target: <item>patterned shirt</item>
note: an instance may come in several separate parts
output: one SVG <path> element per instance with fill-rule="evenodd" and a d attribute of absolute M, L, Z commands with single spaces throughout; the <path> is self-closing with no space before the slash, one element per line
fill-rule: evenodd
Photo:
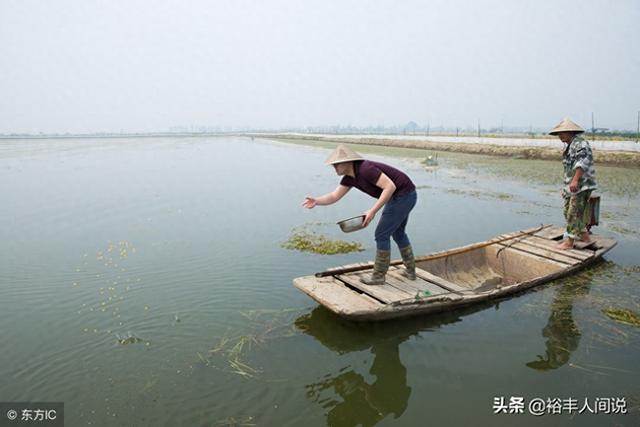
<path fill-rule="evenodd" d="M 581 168 L 583 172 L 578 184 L 578 192 L 597 189 L 595 177 L 595 171 L 592 152 L 590 145 L 582 136 L 576 135 L 566 147 L 563 153 L 564 181 L 563 194 L 570 195 L 569 185 L 574 177 L 577 168 Z"/>

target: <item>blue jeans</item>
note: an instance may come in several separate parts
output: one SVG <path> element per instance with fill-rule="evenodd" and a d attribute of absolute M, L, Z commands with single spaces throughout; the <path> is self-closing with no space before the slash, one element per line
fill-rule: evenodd
<path fill-rule="evenodd" d="M 410 242 L 405 230 L 410 212 L 415 206 L 417 199 L 417 194 L 415 190 L 401 195 L 394 196 L 387 203 L 384 208 L 379 222 L 375 231 L 375 239 L 378 250 L 390 251 L 391 247 L 390 242 L 392 236 L 400 249 L 410 245 Z"/>

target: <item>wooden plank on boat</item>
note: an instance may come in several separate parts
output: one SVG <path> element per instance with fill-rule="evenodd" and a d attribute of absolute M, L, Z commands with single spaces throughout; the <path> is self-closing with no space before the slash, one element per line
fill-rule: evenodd
<path fill-rule="evenodd" d="M 566 250 L 560 250 L 555 247 L 557 243 L 547 244 L 539 242 L 533 241 L 528 240 L 521 243 L 531 246 L 547 250 L 555 253 L 564 255 L 579 261 L 584 261 L 590 258 L 592 255 L 585 253 L 576 253 L 574 249 Z"/>
<path fill-rule="evenodd" d="M 418 291 L 422 291 L 427 290 L 431 293 L 441 293 L 446 290 L 428 281 L 421 278 L 416 275 L 416 280 L 410 280 L 401 274 L 405 267 L 391 267 L 388 274 L 392 274 L 390 275 L 408 283 Z"/>
<path fill-rule="evenodd" d="M 350 314 L 365 311 L 370 311 L 378 309 L 384 305 L 375 300 L 350 289 L 341 282 L 332 277 L 318 278 L 311 276 L 296 278 L 293 285 L 309 295 L 318 302 L 336 313 Z"/>
<path fill-rule="evenodd" d="M 537 236 L 550 240 L 555 240 L 564 235 L 565 229 L 564 227 L 556 226 L 551 226 L 553 227 L 548 227 L 534 234 Z"/>
<path fill-rule="evenodd" d="M 552 260 L 560 262 L 569 265 L 574 265 L 580 263 L 581 261 L 577 259 L 571 257 L 534 246 L 521 243 L 517 242 L 518 243 L 508 244 L 500 243 L 499 245 L 503 247 L 509 247 L 513 248 L 535 255 L 539 256 L 543 258 Z"/>
<path fill-rule="evenodd" d="M 359 293 L 360 297 L 364 299 L 374 303 L 377 305 L 383 306 L 385 305 L 381 303 L 377 300 L 364 293 Z M 341 281 L 340 283 L 342 283 Z"/>
<path fill-rule="evenodd" d="M 387 282 L 396 287 L 396 281 L 401 282 L 400 286 L 405 287 L 407 291 L 411 291 L 414 295 L 419 292 L 424 294 L 424 291 L 428 291 L 432 295 L 436 295 L 449 292 L 441 287 L 427 281 L 417 276 L 415 280 L 409 280 L 400 273 L 401 270 L 397 268 L 390 268 L 387 274 Z"/>
<path fill-rule="evenodd" d="M 593 251 L 587 249 L 579 250 L 574 249 L 562 250 L 557 249 L 556 246 L 559 242 L 552 241 L 534 236 L 530 236 L 525 239 L 521 241 L 523 243 L 539 247 L 560 254 L 581 260 L 586 260 L 594 255 Z"/>
<path fill-rule="evenodd" d="M 405 278 L 401 276 L 399 277 L 388 271 L 385 278 L 387 284 L 396 288 L 411 295 L 415 296 L 420 290 L 414 286 L 408 283 L 409 281 Z"/>
<path fill-rule="evenodd" d="M 596 239 L 591 237 L 590 241 L 586 242 L 582 241 L 575 241 L 574 244 L 574 248 L 577 249 L 581 250 L 582 249 L 595 247 L 596 243 Z"/>
<path fill-rule="evenodd" d="M 435 284 L 443 288 L 448 291 L 455 292 L 462 292 L 469 291 L 470 289 L 448 281 L 427 271 L 420 268 L 416 267 L 416 275 L 421 278 L 425 280 Z"/>
<path fill-rule="evenodd" d="M 602 255 L 610 250 L 617 245 L 617 243 L 614 239 L 601 237 L 598 237 L 597 239 L 595 256 L 597 257 L 602 256 Z"/>
<path fill-rule="evenodd" d="M 336 278 L 361 291 L 377 299 L 386 303 L 390 303 L 394 301 L 403 300 L 415 296 L 415 294 L 411 294 L 400 290 L 388 284 L 375 286 L 366 285 L 359 280 L 371 273 L 358 273 L 352 273 L 335 276 Z"/>
<path fill-rule="evenodd" d="M 338 272 L 348 268 L 363 267 L 373 267 L 374 263 L 373 261 L 368 261 L 370 262 L 365 262 L 349 264 L 336 267 L 326 270 L 326 273 L 330 273 L 334 271 Z M 326 275 L 329 276 L 329 274 Z"/>

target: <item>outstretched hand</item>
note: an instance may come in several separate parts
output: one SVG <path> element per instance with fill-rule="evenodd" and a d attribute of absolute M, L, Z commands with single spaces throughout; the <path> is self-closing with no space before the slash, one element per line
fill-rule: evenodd
<path fill-rule="evenodd" d="M 302 205 L 304 207 L 308 209 L 312 209 L 313 208 L 317 205 L 317 201 L 315 198 L 311 197 L 306 197 Z"/>

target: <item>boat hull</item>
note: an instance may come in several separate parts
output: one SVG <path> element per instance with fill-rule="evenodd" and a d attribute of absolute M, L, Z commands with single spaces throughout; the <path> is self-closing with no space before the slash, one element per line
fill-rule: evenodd
<path fill-rule="evenodd" d="M 611 239 L 594 235 L 590 244 L 578 244 L 576 248 L 566 251 L 556 250 L 555 245 L 562 236 L 563 228 L 548 225 L 498 236 L 493 239 L 417 258 L 417 279 L 413 282 L 400 274 L 403 267 L 398 259 L 393 262 L 386 276 L 386 284 L 377 286 L 369 286 L 360 281 L 363 275 L 371 273 L 373 262 L 338 267 L 312 276 L 299 277 L 293 280 L 293 285 L 333 312 L 345 318 L 360 321 L 373 321 L 420 315 L 427 315 L 512 295 L 559 278 L 570 275 L 599 261 L 617 242 Z"/>

